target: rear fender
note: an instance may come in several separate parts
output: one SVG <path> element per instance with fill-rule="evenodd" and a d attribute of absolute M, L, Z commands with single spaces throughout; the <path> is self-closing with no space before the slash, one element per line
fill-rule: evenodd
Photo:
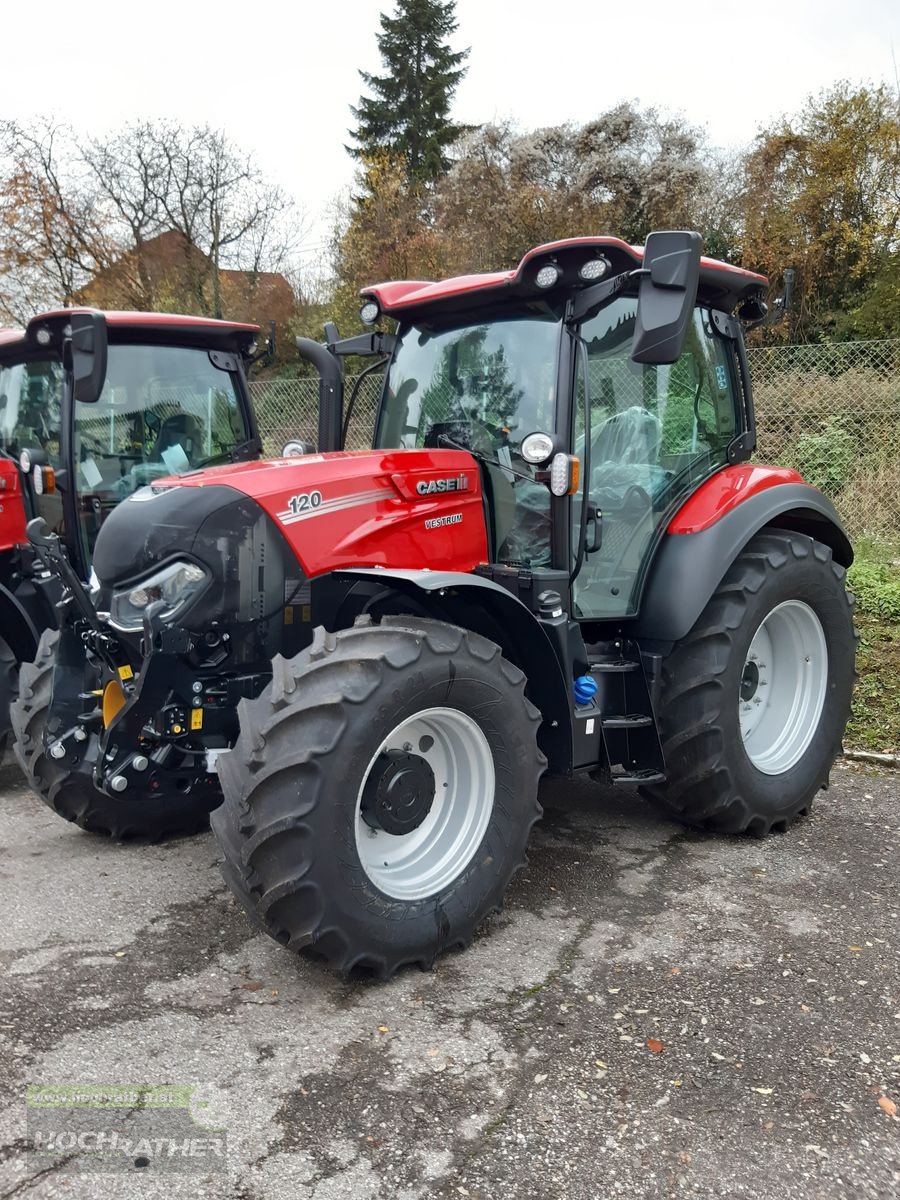
<path fill-rule="evenodd" d="M 573 732 L 569 695 L 559 660 L 540 622 L 520 600 L 494 581 L 466 573 L 361 568 L 341 571 L 312 580 L 314 620 L 332 630 L 349 627 L 372 600 L 383 598 L 378 612 L 398 614 L 417 612 L 476 632 L 500 645 L 505 657 L 522 669 L 528 679 L 527 694 L 545 719 L 540 734 L 541 747 L 548 757 L 551 771 L 565 773 L 571 769 Z"/>
<path fill-rule="evenodd" d="M 640 639 L 643 644 L 654 642 L 675 643 L 690 631 L 736 557 L 756 533 L 764 529 L 784 529 L 805 534 L 831 547 L 836 562 L 847 568 L 853 561 L 852 546 L 832 503 L 818 490 L 803 483 L 781 483 L 752 494 L 696 533 L 667 532 L 651 566 L 638 617 L 628 627 L 628 635 Z"/>

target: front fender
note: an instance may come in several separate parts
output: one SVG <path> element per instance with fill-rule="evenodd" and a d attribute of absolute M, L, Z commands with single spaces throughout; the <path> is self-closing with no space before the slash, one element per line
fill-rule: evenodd
<path fill-rule="evenodd" d="M 816 489 L 804 483 L 779 483 L 749 496 L 712 523 L 696 532 L 668 532 L 663 539 L 653 561 L 644 590 L 639 615 L 629 626 L 629 635 L 644 641 L 676 642 L 685 636 L 694 625 L 732 563 L 753 536 L 765 527 L 782 528 L 805 534 L 831 547 L 836 562 L 847 568 L 853 561 L 852 546 L 835 509 L 829 499 Z"/>
<path fill-rule="evenodd" d="M 433 617 L 476 632 L 500 645 L 505 657 L 522 669 L 528 680 L 527 694 L 544 718 L 540 741 L 552 771 L 567 772 L 571 767 L 573 734 L 570 699 L 566 681 L 553 645 L 535 615 L 515 596 L 491 579 L 468 573 L 403 569 L 360 568 L 340 571 L 313 581 L 313 588 L 326 584 L 326 601 L 313 607 L 323 613 L 322 623 L 331 629 L 346 627 L 361 610 L 350 602 L 352 590 L 362 584 L 380 592 L 386 589 L 413 600 Z M 402 606 L 393 611 L 403 614 Z"/>

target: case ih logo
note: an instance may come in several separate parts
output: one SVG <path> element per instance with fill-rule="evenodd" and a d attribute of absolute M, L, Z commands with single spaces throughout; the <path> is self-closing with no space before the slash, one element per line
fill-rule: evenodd
<path fill-rule="evenodd" d="M 431 494 L 464 491 L 469 489 L 469 482 L 466 474 L 455 477 L 419 481 L 416 485 L 416 492 L 423 496 Z"/>

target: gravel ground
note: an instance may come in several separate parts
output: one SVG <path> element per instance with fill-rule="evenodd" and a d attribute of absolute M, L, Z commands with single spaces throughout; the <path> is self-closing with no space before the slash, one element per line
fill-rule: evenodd
<path fill-rule="evenodd" d="M 545 818 L 534 837 L 529 868 L 515 880 L 504 914 L 488 923 L 470 951 L 445 958 L 433 973 L 406 972 L 388 985 L 342 981 L 255 933 L 220 881 L 212 838 L 205 835 L 156 847 L 107 845 L 61 822 L 34 800 L 11 768 L 0 773 L 0 961 L 4 967 L 0 1024 L 0 1197 L 228 1197 L 240 1200 L 454 1197 L 560 1200 L 685 1196 L 826 1200 L 900 1195 L 900 896 L 900 775 L 840 767 L 808 822 L 765 842 L 704 837 L 662 820 L 638 799 L 588 784 L 544 786 Z M 181 1176 L 125 1161 L 120 1174 L 73 1174 L 79 1162 L 42 1161 L 26 1154 L 26 1084 L 193 1084 L 192 1115 L 227 1135 L 226 1170 Z"/>

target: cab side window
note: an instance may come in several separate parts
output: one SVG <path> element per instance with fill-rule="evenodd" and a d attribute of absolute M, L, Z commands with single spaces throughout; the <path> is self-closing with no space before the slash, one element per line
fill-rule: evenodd
<path fill-rule="evenodd" d="M 589 500 L 602 528 L 601 547 L 587 554 L 575 585 L 576 606 L 581 617 L 599 619 L 626 616 L 634 610 L 643 567 L 659 524 L 681 496 L 689 494 L 696 482 L 727 462 L 727 450 L 737 431 L 737 407 L 730 345 L 715 332 L 708 309 L 696 308 L 681 358 L 672 365 L 654 367 L 634 363 L 630 357 L 637 305 L 634 298 L 619 298 L 581 327 L 582 357 L 576 392 L 576 453 L 589 462 Z M 585 387 L 590 401 L 589 446 L 585 437 Z"/>

